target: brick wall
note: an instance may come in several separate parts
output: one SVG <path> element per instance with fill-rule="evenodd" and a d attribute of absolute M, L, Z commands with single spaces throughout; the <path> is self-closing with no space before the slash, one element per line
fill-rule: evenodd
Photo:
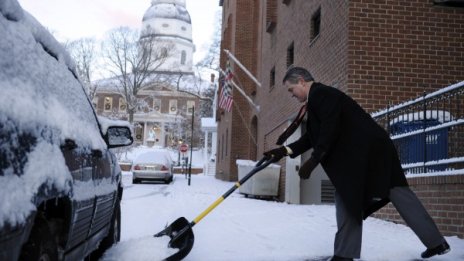
<path fill-rule="evenodd" d="M 225 180 L 237 180 L 238 176 L 236 162 L 237 159 L 249 159 L 256 155 L 249 155 L 256 150 L 256 143 L 255 145 L 252 138 L 252 118 L 255 112 L 246 99 L 237 90 L 233 90 L 233 107 L 231 112 L 225 112 L 219 108 L 218 125 L 218 152 L 216 171 L 216 177 Z M 221 44 L 222 49 L 227 49 L 249 70 L 256 76 L 258 53 L 258 38 L 259 0 L 229 0 L 224 2 L 223 11 L 223 26 L 222 30 L 223 40 Z M 256 91 L 256 87 L 254 83 L 238 66 L 231 62 L 235 81 L 249 97 L 253 97 Z M 222 52 L 220 61 L 221 68 L 225 68 L 228 59 L 224 52 Z"/>
<path fill-rule="evenodd" d="M 426 177 L 408 178 L 409 184 L 437 224 L 440 230 L 444 235 L 449 236 L 457 235 L 461 238 L 464 238 L 464 175 L 456 175 L 454 176 L 444 176 Z M 391 203 L 372 216 L 397 223 L 405 224 L 403 220 L 399 215 Z"/>
<path fill-rule="evenodd" d="M 346 1 L 290 1 L 289 5 L 284 5 L 282 1 L 278 1 L 278 15 L 276 27 L 272 33 L 261 30 L 262 41 L 261 50 L 262 56 L 259 69 L 260 79 L 263 87 L 257 91 L 257 100 L 262 109 L 259 115 L 260 124 L 258 134 L 259 143 L 265 145 L 258 150 L 261 152 L 275 146 L 276 138 L 287 125 L 288 120 L 293 116 L 300 106 L 299 102 L 293 98 L 282 85 L 282 79 L 287 69 L 287 50 L 293 43 L 294 49 L 294 65 L 308 68 L 317 80 L 340 87 L 346 86 L 347 80 L 346 56 L 347 50 L 347 39 L 348 35 L 346 30 L 347 18 L 348 5 Z M 316 39 L 311 39 L 311 18 L 320 8 L 323 21 L 320 34 Z M 275 85 L 271 86 L 270 72 L 275 68 Z M 262 12 L 266 13 L 266 7 L 262 5 Z"/>
<path fill-rule="evenodd" d="M 463 80 L 464 74 L 464 47 L 461 42 L 464 37 L 464 8 L 447 7 L 434 5 L 432 0 L 391 1 L 387 0 L 355 0 L 350 2 L 348 27 L 349 33 L 348 73 L 349 77 L 347 93 L 360 102 L 365 109 L 371 111 L 385 108 L 389 102 L 398 103 L 451 84 Z"/>

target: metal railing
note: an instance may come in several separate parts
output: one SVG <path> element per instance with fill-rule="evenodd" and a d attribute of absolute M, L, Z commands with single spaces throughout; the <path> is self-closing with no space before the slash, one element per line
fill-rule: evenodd
<path fill-rule="evenodd" d="M 402 166 L 406 174 L 431 174 L 435 175 L 450 174 L 464 174 L 464 81 L 429 94 L 425 94 L 421 97 L 406 102 L 401 104 L 389 107 L 385 110 L 370 115 L 383 127 L 388 131 L 398 151 Z"/>

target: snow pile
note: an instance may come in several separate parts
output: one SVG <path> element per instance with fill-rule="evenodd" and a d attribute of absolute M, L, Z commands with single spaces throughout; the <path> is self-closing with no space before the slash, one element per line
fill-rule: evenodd
<path fill-rule="evenodd" d="M 147 236 L 138 239 L 134 239 L 119 243 L 109 250 L 105 252 L 104 256 L 101 259 L 101 261 L 134 260 L 143 261 L 153 261 L 162 260 L 178 252 L 178 249 L 171 248 L 167 248 L 170 238 L 166 236 L 156 238 L 152 236 Z"/>

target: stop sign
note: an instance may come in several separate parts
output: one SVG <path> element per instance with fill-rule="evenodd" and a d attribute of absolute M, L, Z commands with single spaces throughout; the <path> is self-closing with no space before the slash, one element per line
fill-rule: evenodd
<path fill-rule="evenodd" d="M 184 153 L 187 152 L 188 149 L 188 145 L 186 144 L 181 144 L 179 148 L 180 152 Z"/>

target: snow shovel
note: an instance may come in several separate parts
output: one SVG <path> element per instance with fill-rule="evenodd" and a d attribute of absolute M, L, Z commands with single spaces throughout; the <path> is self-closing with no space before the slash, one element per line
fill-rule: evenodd
<path fill-rule="evenodd" d="M 191 222 L 190 222 L 184 217 L 179 218 L 160 232 L 154 235 L 154 237 L 159 237 L 167 235 L 171 238 L 168 244 L 168 247 L 173 248 L 178 248 L 179 251 L 165 259 L 167 261 L 174 261 L 183 259 L 192 249 L 194 241 L 194 236 L 192 228 L 195 225 L 217 206 L 226 198 L 256 173 L 262 170 L 273 162 L 273 157 L 266 160 L 266 157 L 263 157 L 250 172 L 219 198 Z"/>

